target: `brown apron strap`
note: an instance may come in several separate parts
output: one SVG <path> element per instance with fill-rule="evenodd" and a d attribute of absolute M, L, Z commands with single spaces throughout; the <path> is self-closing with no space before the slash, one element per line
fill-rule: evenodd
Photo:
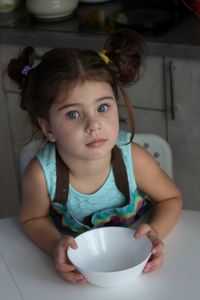
<path fill-rule="evenodd" d="M 129 186 L 127 173 L 125 164 L 122 156 L 121 151 L 117 146 L 115 146 L 112 151 L 112 164 L 115 180 L 117 186 L 120 192 L 126 197 L 127 201 L 129 201 L 130 197 L 129 190 Z"/>
<path fill-rule="evenodd" d="M 56 152 L 56 178 L 57 176 L 56 183 L 56 189 L 54 201 L 62 204 L 65 205 L 68 197 L 69 183 L 69 170 L 68 168 L 61 158 L 57 151 Z"/>

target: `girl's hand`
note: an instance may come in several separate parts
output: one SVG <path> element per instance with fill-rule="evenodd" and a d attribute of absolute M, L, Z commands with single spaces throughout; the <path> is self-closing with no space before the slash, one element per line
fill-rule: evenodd
<path fill-rule="evenodd" d="M 163 242 L 159 239 L 155 231 L 150 225 L 146 224 L 143 224 L 139 226 L 134 235 L 135 238 L 138 239 L 142 236 L 145 235 L 152 241 L 153 246 L 152 250 L 152 254 L 149 260 L 145 266 L 143 272 L 151 272 L 156 270 L 160 268 L 163 262 L 163 250 L 164 246 Z"/>
<path fill-rule="evenodd" d="M 82 284 L 86 283 L 86 279 L 85 278 L 82 274 L 77 271 L 74 265 L 72 265 L 67 256 L 67 250 L 69 246 L 74 249 L 76 249 L 77 245 L 74 238 L 69 236 L 68 236 L 61 238 L 57 244 L 54 253 L 54 257 L 55 261 L 56 269 L 60 276 L 65 280 L 70 282 L 74 284 Z"/>

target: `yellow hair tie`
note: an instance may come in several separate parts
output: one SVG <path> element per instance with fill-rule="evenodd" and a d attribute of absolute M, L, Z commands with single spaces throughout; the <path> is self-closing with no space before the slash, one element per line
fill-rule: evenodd
<path fill-rule="evenodd" d="M 110 60 L 106 54 L 107 52 L 107 50 L 103 49 L 102 51 L 98 52 L 98 54 L 103 60 L 107 65 L 110 61 Z"/>

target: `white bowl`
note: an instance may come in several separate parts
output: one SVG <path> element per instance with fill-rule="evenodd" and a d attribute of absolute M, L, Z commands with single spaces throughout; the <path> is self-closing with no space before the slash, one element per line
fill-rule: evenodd
<path fill-rule="evenodd" d="M 65 17 L 71 15 L 77 7 L 79 3 L 79 0 L 27 0 L 26 5 L 27 9 L 36 17 L 42 19 L 53 19 Z"/>
<path fill-rule="evenodd" d="M 84 275 L 88 282 L 103 287 L 115 287 L 133 282 L 141 273 L 146 263 L 150 256 L 152 247 L 152 243 L 146 236 L 139 239 L 133 238 L 134 231 L 133 229 L 122 227 L 101 227 L 103 228 L 94 229 L 81 234 L 77 237 L 75 239 L 79 248 L 73 249 L 69 247 L 67 253 L 70 260 L 83 275 Z"/>

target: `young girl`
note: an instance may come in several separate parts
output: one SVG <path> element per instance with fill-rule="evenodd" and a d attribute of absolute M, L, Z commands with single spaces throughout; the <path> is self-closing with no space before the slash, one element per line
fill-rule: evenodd
<path fill-rule="evenodd" d="M 24 175 L 22 187 L 21 221 L 28 236 L 41 248 L 54 257 L 57 271 L 64 279 L 74 283 L 85 283 L 85 279 L 69 261 L 65 251 L 70 247 L 77 248 L 73 235 L 101 226 L 118 225 L 129 225 L 135 222 L 148 208 L 148 203 L 141 191 L 151 199 L 152 204 L 152 215 L 149 223 L 140 225 L 135 234 L 135 238 L 139 238 L 143 235 L 147 235 L 153 242 L 152 256 L 143 271 L 148 272 L 158 269 L 161 265 L 163 258 L 163 239 L 175 225 L 181 209 L 181 196 L 179 190 L 171 180 L 160 168 L 152 156 L 141 147 L 133 142 L 134 130 L 134 121 L 130 103 L 122 86 L 134 83 L 137 79 L 144 52 L 143 40 L 134 32 L 124 29 L 111 34 L 105 43 L 105 49 L 99 53 L 87 50 L 56 48 L 46 53 L 39 64 L 33 67 L 34 61 L 34 49 L 30 47 L 25 48 L 19 57 L 10 61 L 8 68 L 8 74 L 18 85 L 21 90 L 21 107 L 28 112 L 35 128 L 41 130 L 47 140 L 44 146 L 28 165 Z M 118 106 L 119 91 L 122 95 L 128 111 L 131 133 L 124 132 L 119 129 Z"/>

